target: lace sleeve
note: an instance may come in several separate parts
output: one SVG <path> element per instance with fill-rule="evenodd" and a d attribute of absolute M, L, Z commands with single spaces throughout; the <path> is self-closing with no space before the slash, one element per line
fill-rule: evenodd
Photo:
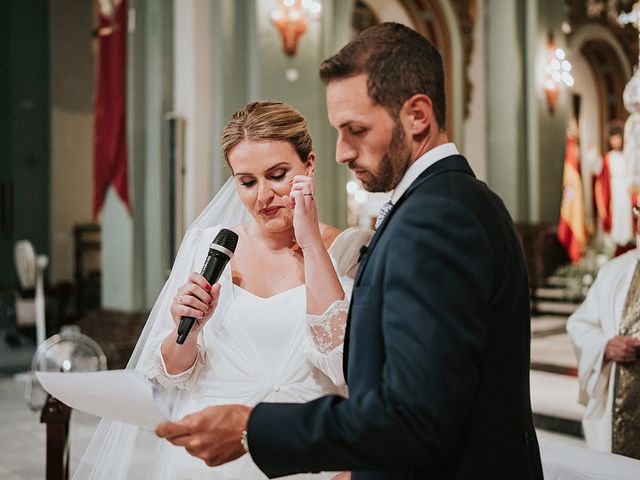
<path fill-rule="evenodd" d="M 328 376 L 336 386 L 342 386 L 346 384 L 343 371 L 343 346 L 352 288 L 355 274 L 359 264 L 361 246 L 368 244 L 373 232 L 357 228 L 349 228 L 339 235 L 329 249 L 329 253 L 345 293 L 344 299 L 335 301 L 322 315 L 306 315 L 308 332 L 305 351 L 310 362 Z"/>
<path fill-rule="evenodd" d="M 309 328 L 311 336 L 316 348 L 320 353 L 327 354 L 343 343 L 345 334 L 346 322 L 349 306 L 348 300 L 346 299 L 335 301 L 322 315 L 313 315 L 307 314 L 307 324 Z"/>
<path fill-rule="evenodd" d="M 343 347 L 349 304 L 346 296 L 345 299 L 335 301 L 322 315 L 306 315 L 307 324 L 309 332 L 306 352 L 311 363 L 325 373 L 335 385 L 340 386 L 345 384 L 342 365 L 343 353 Z"/>
<path fill-rule="evenodd" d="M 206 350 L 204 346 L 201 342 L 201 335 L 198 338 L 198 352 L 193 365 L 188 369 L 178 374 L 173 375 L 168 373 L 166 367 L 160 348 L 162 342 L 158 343 L 157 347 L 150 352 L 148 361 L 146 363 L 147 366 L 143 370 L 148 379 L 167 390 L 180 389 L 190 389 L 197 381 L 200 373 L 206 361 Z"/>

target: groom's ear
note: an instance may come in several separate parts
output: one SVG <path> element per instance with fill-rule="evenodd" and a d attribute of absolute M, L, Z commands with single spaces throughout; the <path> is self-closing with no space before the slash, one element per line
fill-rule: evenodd
<path fill-rule="evenodd" d="M 315 155 L 312 151 L 307 157 L 307 161 L 305 165 L 307 170 L 307 176 L 313 177 L 315 170 Z"/>

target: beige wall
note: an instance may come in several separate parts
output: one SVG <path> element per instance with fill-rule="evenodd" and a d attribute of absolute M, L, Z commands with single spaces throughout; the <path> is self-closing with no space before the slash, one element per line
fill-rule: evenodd
<path fill-rule="evenodd" d="M 51 281 L 72 280 L 74 268 L 74 252 L 73 229 L 75 224 L 91 222 L 93 189 L 92 178 L 93 101 L 92 97 L 94 74 L 91 31 L 93 27 L 91 0 L 50 0 L 51 20 L 51 239 Z"/>
<path fill-rule="evenodd" d="M 487 180 L 486 137 L 485 63 L 484 8 L 484 0 L 477 0 L 476 9 L 476 18 L 473 33 L 473 49 L 468 69 L 468 73 L 472 86 L 469 108 L 469 113 L 464 122 L 464 140 L 463 145 L 458 145 L 468 160 L 477 177 L 483 181 Z"/>

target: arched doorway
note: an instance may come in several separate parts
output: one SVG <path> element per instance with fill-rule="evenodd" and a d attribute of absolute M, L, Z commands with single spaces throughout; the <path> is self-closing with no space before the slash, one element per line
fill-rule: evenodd
<path fill-rule="evenodd" d="M 588 223 L 595 227 L 593 200 L 592 175 L 589 163 L 590 157 L 593 153 L 602 154 L 608 150 L 607 137 L 609 127 L 614 124 L 622 124 L 628 115 L 623 105 L 622 94 L 632 72 L 628 57 L 618 39 L 608 29 L 596 24 L 585 24 L 573 33 L 568 45 L 573 54 L 573 63 L 576 82 L 572 92 L 580 96 L 581 107 L 579 116 L 581 152 L 581 170 L 585 195 L 585 213 Z"/>
<path fill-rule="evenodd" d="M 618 57 L 610 44 L 605 41 L 597 39 L 584 42 L 580 52 L 584 57 L 589 65 L 596 85 L 597 99 L 599 114 L 600 137 L 602 148 L 606 150 L 606 126 L 612 122 L 624 122 L 628 114 L 623 105 L 622 94 L 629 77 L 627 76 L 628 65 L 623 63 L 622 59 Z"/>
<path fill-rule="evenodd" d="M 423 35 L 433 43 L 442 55 L 445 72 L 447 111 L 446 127 L 450 138 L 462 145 L 463 123 L 468 111 L 468 104 L 471 94 L 471 83 L 466 73 L 472 47 L 472 33 L 475 20 L 475 0 L 451 3 L 445 0 L 357 0 L 354 4 L 354 11 L 352 25 L 355 34 L 367 27 L 384 21 L 395 21 L 411 27 Z"/>

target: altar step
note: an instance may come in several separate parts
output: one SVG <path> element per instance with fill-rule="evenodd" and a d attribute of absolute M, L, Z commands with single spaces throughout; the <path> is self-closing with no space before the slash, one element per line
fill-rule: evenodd
<path fill-rule="evenodd" d="M 530 382 L 533 417 L 535 427 L 554 432 L 578 438 L 583 438 L 581 422 L 585 407 L 577 402 L 578 390 L 578 378 L 565 375 L 534 370 L 530 370 Z"/>
<path fill-rule="evenodd" d="M 532 297 L 531 302 L 532 315 L 550 315 L 562 317 L 567 317 L 573 313 L 580 304 L 582 300 L 572 298 L 568 296 L 566 288 L 560 280 L 556 279 L 554 283 L 536 289 Z"/>
<path fill-rule="evenodd" d="M 577 402 L 578 394 L 577 362 L 570 339 L 565 332 L 535 337 L 533 327 L 532 329 L 530 379 L 530 388 L 534 425 L 538 428 L 579 438 L 583 438 L 581 422 L 585 407 Z"/>
<path fill-rule="evenodd" d="M 569 336 L 565 332 L 539 337 L 533 337 L 531 343 L 531 357 L 530 384 L 532 408 L 535 426 L 546 430 L 576 437 L 583 438 L 581 422 L 585 407 L 577 402 L 578 393 L 577 362 Z"/>
<path fill-rule="evenodd" d="M 577 361 L 570 339 L 566 332 L 566 321 L 580 304 L 579 300 L 572 299 L 568 296 L 564 279 L 560 277 L 551 277 L 545 286 L 536 289 L 532 299 L 531 334 L 531 362 L 530 373 L 532 410 L 536 428 L 573 437 L 577 440 L 583 438 L 581 422 L 585 407 L 577 402 L 578 394 Z"/>

